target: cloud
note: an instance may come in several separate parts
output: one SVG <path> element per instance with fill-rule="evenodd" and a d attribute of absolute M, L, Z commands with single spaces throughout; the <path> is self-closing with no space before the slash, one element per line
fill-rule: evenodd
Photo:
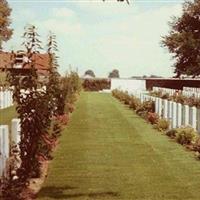
<path fill-rule="evenodd" d="M 115 0 L 106 0 L 105 2 L 101 0 L 97 0 L 93 1 L 83 1 L 85 2 L 78 1 L 74 1 L 73 5 L 74 5 L 80 9 L 83 12 L 91 13 L 92 14 L 105 16 L 106 15 L 117 15 L 121 16 L 124 14 L 130 13 L 134 12 L 134 13 L 138 11 L 138 7 L 133 3 L 132 2 L 129 6 L 127 3 L 114 1 Z"/>
<path fill-rule="evenodd" d="M 52 12 L 53 16 L 54 17 L 64 18 L 62 17 L 66 18 L 70 18 L 71 19 L 76 18 L 76 14 L 73 10 L 69 9 L 66 7 L 63 7 L 59 8 L 53 8 Z"/>
<path fill-rule="evenodd" d="M 63 3 L 61 7 L 56 3 L 49 6 L 44 5 L 41 10 L 45 9 L 44 13 L 37 11 L 36 7 L 29 7 L 24 13 L 22 4 L 16 8 L 22 12 L 15 12 L 16 19 L 13 21 L 16 32 L 13 39 L 9 42 L 7 46 L 11 46 L 19 42 L 19 32 L 22 36 L 24 23 L 29 20 L 38 27 L 38 30 L 45 42 L 49 29 L 57 35 L 59 48 L 61 71 L 64 72 L 69 64 L 79 67 L 79 71 L 82 73 L 89 68 L 93 69 L 97 76 L 105 76 L 114 68 L 118 68 L 122 76 L 127 77 L 134 75 L 145 75 L 155 74 L 167 76 L 173 75 L 171 67 L 172 63 L 169 53 L 160 46 L 161 36 L 168 34 L 169 28 L 167 23 L 173 15 L 181 15 L 181 7 L 180 3 L 166 4 L 158 5 L 158 3 L 134 3 L 129 6 L 125 3 L 109 1 L 105 2 L 100 1 L 89 1 L 76 1 L 68 3 Z M 14 6 L 13 10 L 16 10 Z"/>
<path fill-rule="evenodd" d="M 109 65 L 109 67 L 118 68 L 121 72 L 123 76 L 139 75 L 148 74 L 146 75 L 155 74 L 164 75 L 168 76 L 172 74 L 170 55 L 164 51 L 163 47 L 161 47 L 161 37 L 167 34 L 169 30 L 168 24 L 167 23 L 170 19 L 172 15 L 181 15 L 181 5 L 174 5 L 172 6 L 164 6 L 158 9 L 154 9 L 143 12 L 136 15 L 128 14 L 121 19 L 104 21 L 101 23 L 95 24 L 91 27 L 88 27 L 88 35 L 92 38 L 92 34 L 100 33 L 98 37 L 94 37 L 94 46 L 101 56 L 101 60 L 106 60 Z M 102 61 L 99 62 L 103 64 Z"/>
<path fill-rule="evenodd" d="M 40 25 L 41 26 L 47 30 L 51 30 L 57 34 L 61 34 L 66 36 L 70 34 L 75 34 L 73 35 L 80 34 L 81 34 L 82 30 L 81 24 L 77 23 L 72 23 L 69 21 L 55 19 L 51 18 L 53 19 L 49 19 L 41 22 Z"/>

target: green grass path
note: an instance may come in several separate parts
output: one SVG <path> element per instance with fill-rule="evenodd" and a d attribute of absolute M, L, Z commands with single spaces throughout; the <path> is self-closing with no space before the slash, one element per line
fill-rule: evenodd
<path fill-rule="evenodd" d="M 38 198 L 43 200 L 60 199 L 65 200 L 69 199 L 76 200 L 137 200 L 200 200 L 200 161 L 195 160 L 193 153 L 187 151 L 181 146 L 172 141 L 165 136 L 156 131 L 148 124 L 131 111 L 108 94 L 94 93 L 83 93 L 77 103 L 76 109 L 67 128 L 63 132 L 58 149 L 54 154 L 55 158 L 50 165 L 49 174 L 41 191 Z"/>

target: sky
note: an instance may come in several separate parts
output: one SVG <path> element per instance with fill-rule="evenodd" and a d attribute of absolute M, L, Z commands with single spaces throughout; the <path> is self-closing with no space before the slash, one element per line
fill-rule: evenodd
<path fill-rule="evenodd" d="M 107 0 L 104 2 L 101 0 L 7 0 L 12 10 L 11 20 L 14 31 L 13 38 L 3 45 L 6 51 L 22 49 L 21 43 L 23 42 L 22 37 L 25 25 L 30 24 L 35 25 L 43 43 L 44 50 L 46 46 L 49 30 L 56 34 L 57 38 L 59 53 L 59 70 L 62 75 L 70 68 L 75 70 L 78 69 L 79 74 L 83 75 L 85 71 L 89 69 L 93 70 L 97 77 L 107 77 L 109 72 L 114 69 L 118 69 L 121 77 L 126 77 L 146 75 L 158 75 L 168 77 L 173 75 L 173 60 L 167 49 L 161 46 L 161 41 L 163 36 L 167 35 L 170 29 L 168 24 L 172 16 L 181 16 L 183 0 L 129 0 L 131 5 L 113 0 Z"/>

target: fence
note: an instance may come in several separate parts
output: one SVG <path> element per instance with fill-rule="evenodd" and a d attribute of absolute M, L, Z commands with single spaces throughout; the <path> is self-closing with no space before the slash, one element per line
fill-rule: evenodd
<path fill-rule="evenodd" d="M 20 120 L 18 119 L 13 119 L 11 123 L 11 132 L 9 132 L 9 128 L 8 125 L 0 125 L 0 179 L 1 181 L 9 175 L 7 171 L 8 167 L 8 163 L 11 152 L 12 147 L 20 148 L 18 147 L 20 140 Z"/>

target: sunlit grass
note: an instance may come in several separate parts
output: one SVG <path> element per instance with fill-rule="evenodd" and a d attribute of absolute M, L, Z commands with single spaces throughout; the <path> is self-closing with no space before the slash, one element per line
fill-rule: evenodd
<path fill-rule="evenodd" d="M 70 124 L 64 131 L 60 140 L 60 144 L 55 154 L 55 158 L 50 165 L 49 175 L 39 195 L 38 199 L 48 200 L 53 199 L 60 199 L 87 200 L 102 199 L 107 200 L 111 199 L 126 200 L 199 200 L 200 194 L 200 162 L 195 159 L 193 153 L 187 151 L 181 146 L 172 141 L 168 138 L 155 130 L 143 120 L 108 94 L 90 93 L 84 93 L 81 96 L 76 109 L 72 116 Z"/>

